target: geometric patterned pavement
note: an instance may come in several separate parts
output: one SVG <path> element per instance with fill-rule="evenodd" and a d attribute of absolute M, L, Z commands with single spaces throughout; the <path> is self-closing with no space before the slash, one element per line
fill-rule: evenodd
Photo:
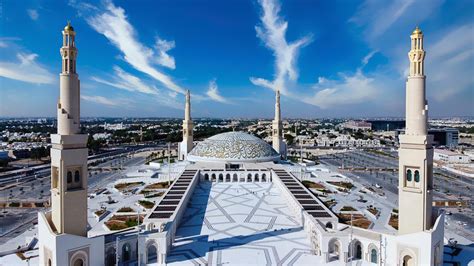
<path fill-rule="evenodd" d="M 177 231 L 175 242 L 166 261 L 171 265 L 298 265 L 320 265 L 322 258 L 311 253 L 309 236 L 297 222 L 281 193 L 280 189 L 271 183 L 220 183 L 200 182 L 196 188 Z"/>

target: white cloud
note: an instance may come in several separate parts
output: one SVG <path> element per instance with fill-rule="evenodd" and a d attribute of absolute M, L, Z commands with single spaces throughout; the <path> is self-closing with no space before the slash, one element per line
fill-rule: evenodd
<path fill-rule="evenodd" d="M 39 14 L 37 10 L 33 9 L 27 9 L 27 12 L 29 16 L 31 19 L 36 21 L 39 17 Z"/>
<path fill-rule="evenodd" d="M 173 81 L 171 77 L 157 70 L 152 64 L 155 60 L 156 55 L 153 50 L 142 44 L 138 41 L 135 30 L 126 17 L 124 9 L 115 6 L 110 0 L 105 3 L 105 9 L 97 14 L 86 18 L 87 21 L 90 26 L 99 33 L 102 34 L 123 53 L 124 59 L 127 62 L 137 70 L 147 74 L 162 83 L 168 89 L 184 94 L 184 89 L 179 86 Z M 169 68 L 170 66 L 169 59 L 166 63 Z M 76 5 L 77 9 L 82 7 Z M 163 53 L 167 56 L 166 52 Z"/>
<path fill-rule="evenodd" d="M 366 0 L 363 4 L 359 6 L 357 13 L 348 21 L 355 23 L 359 25 L 368 24 L 368 28 L 366 32 L 369 36 L 370 40 L 376 38 L 381 35 L 385 32 L 407 11 L 409 7 L 413 5 L 415 1 L 413 0 L 398 0 L 391 2 L 387 5 L 387 3 L 382 1 L 378 1 Z"/>
<path fill-rule="evenodd" d="M 288 22 L 279 17 L 280 6 L 277 0 L 260 0 L 259 3 L 263 10 L 263 12 L 260 18 L 262 25 L 256 27 L 257 36 L 262 40 L 266 47 L 273 51 L 275 58 L 275 63 L 276 73 L 273 81 L 271 81 L 261 78 L 250 77 L 250 81 L 255 85 L 261 86 L 275 90 L 279 90 L 284 94 L 288 94 L 288 91 L 286 87 L 288 81 L 296 81 L 298 77 L 298 72 L 296 66 L 299 50 L 301 48 L 310 43 L 313 38 L 309 35 L 301 38 L 289 44 L 286 39 L 286 33 L 288 26 Z"/>
<path fill-rule="evenodd" d="M 0 76 L 3 77 L 30 83 L 41 84 L 51 84 L 55 81 L 52 74 L 45 68 L 36 62 L 38 55 L 33 53 L 26 53 L 18 52 L 16 55 L 18 61 L 14 62 L 0 62 Z"/>
<path fill-rule="evenodd" d="M 175 42 L 173 41 L 168 41 L 161 39 L 157 36 L 155 47 L 158 51 L 158 56 L 156 60 L 158 64 L 167 67 L 171 69 L 175 69 L 175 61 L 174 57 L 170 56 L 167 52 L 175 47 Z"/>
<path fill-rule="evenodd" d="M 362 64 L 361 68 L 365 67 L 369 62 L 372 57 L 379 51 L 375 50 L 373 51 L 372 51 L 368 54 L 362 59 Z"/>
<path fill-rule="evenodd" d="M 431 44 L 425 41 L 425 45 L 427 52 L 425 60 L 425 73 L 427 76 L 427 87 L 436 100 L 441 102 L 458 93 L 465 90 L 470 90 L 474 85 L 473 71 L 474 53 L 474 24 L 467 24 L 448 28 L 441 38 Z"/>
<path fill-rule="evenodd" d="M 209 98 L 214 101 L 222 103 L 229 103 L 229 101 L 219 94 L 218 88 L 217 84 L 215 80 L 213 80 L 209 82 L 209 86 L 207 91 L 206 93 Z"/>
<path fill-rule="evenodd" d="M 377 90 L 378 86 L 375 85 L 374 79 L 366 76 L 359 70 L 353 75 L 349 76 L 341 74 L 341 80 L 329 80 L 321 77 L 318 79 L 318 83 L 312 87 L 317 91 L 312 97 L 302 100 L 305 102 L 319 107 L 323 109 L 331 108 L 332 109 L 339 107 L 337 106 L 352 104 L 357 104 L 369 101 L 375 99 L 377 96 Z"/>
<path fill-rule="evenodd" d="M 101 96 L 97 96 L 81 95 L 81 99 L 91 102 L 96 103 L 101 105 L 105 105 L 109 106 L 114 107 L 122 106 L 127 104 L 126 101 L 119 99 L 114 99 L 108 98 Z"/>
<path fill-rule="evenodd" d="M 148 85 L 137 77 L 125 71 L 118 66 L 114 66 L 114 76 L 110 78 L 106 79 L 98 77 L 93 76 L 90 80 L 109 86 L 131 92 L 136 92 L 146 94 L 152 96 L 152 98 L 156 100 L 156 103 L 165 106 L 176 109 L 181 109 L 182 104 L 177 101 L 177 97 L 178 93 L 174 91 L 168 91 L 168 93 L 164 93 L 160 90 L 153 86 Z"/>
<path fill-rule="evenodd" d="M 158 95 L 158 90 L 154 87 L 147 85 L 138 78 L 126 72 L 119 67 L 114 65 L 113 69 L 115 74 L 111 81 L 105 80 L 101 78 L 95 77 L 90 78 L 97 82 L 107 85 L 115 87 L 121 89 L 132 92 L 139 92 L 147 94 L 151 94 Z"/>

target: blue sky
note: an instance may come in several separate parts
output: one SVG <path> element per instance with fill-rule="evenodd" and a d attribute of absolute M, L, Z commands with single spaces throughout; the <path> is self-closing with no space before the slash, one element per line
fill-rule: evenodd
<path fill-rule="evenodd" d="M 474 1 L 409 0 L 385 1 L 368 0 L 362 1 L 246 0 L 106 1 L 21 1 L 5 0 L 0 5 L 0 116 L 54 116 L 59 89 L 61 30 L 69 19 L 77 32 L 78 62 L 77 70 L 81 80 L 82 116 L 147 117 L 179 117 L 183 115 L 184 90 L 192 90 L 193 117 L 273 117 L 274 89 L 282 91 L 282 116 L 287 117 L 357 117 L 404 116 L 405 79 L 408 66 L 409 35 L 417 24 L 425 34 L 427 91 L 431 116 L 455 116 L 474 115 Z"/>

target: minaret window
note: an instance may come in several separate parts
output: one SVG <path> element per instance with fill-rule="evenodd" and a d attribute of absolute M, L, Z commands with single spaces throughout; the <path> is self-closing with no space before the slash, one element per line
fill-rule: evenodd
<path fill-rule="evenodd" d="M 377 251 L 376 249 L 372 249 L 371 252 L 371 260 L 370 258 L 371 263 L 377 263 Z"/>
<path fill-rule="evenodd" d="M 412 172 L 409 168 L 409 170 L 407 170 L 406 175 L 406 180 L 409 182 L 413 181 L 412 180 Z"/>
<path fill-rule="evenodd" d="M 69 171 L 67 173 L 67 182 L 68 184 L 72 183 L 72 173 L 73 172 Z"/>
<path fill-rule="evenodd" d="M 74 176 L 74 181 L 75 183 L 79 183 L 80 181 L 80 174 L 78 170 L 76 170 Z"/>
<path fill-rule="evenodd" d="M 415 170 L 414 175 L 414 181 L 418 183 L 419 181 L 420 183 L 420 174 L 418 170 Z"/>

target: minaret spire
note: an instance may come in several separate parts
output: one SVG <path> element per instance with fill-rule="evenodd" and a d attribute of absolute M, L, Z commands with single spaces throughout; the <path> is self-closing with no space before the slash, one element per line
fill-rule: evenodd
<path fill-rule="evenodd" d="M 51 152 L 51 222 L 58 234 L 69 234 L 81 236 L 87 236 L 87 159 L 88 152 L 87 145 L 88 134 L 80 134 L 80 84 L 78 76 L 76 72 L 76 65 L 77 49 L 75 43 L 75 39 L 76 33 L 69 21 L 62 32 L 63 38 L 62 46 L 60 50 L 62 61 L 62 69 L 60 75 L 60 93 L 57 109 L 57 134 L 51 134 L 51 141 L 52 145 Z"/>
<path fill-rule="evenodd" d="M 405 234 L 430 230 L 432 227 L 432 197 L 433 175 L 433 152 L 432 143 L 433 137 L 427 134 L 428 118 L 428 104 L 426 98 L 424 64 L 425 52 L 423 49 L 423 33 L 417 26 L 410 36 L 411 40 L 411 48 L 408 54 L 410 65 L 410 72 L 406 82 L 406 129 L 405 134 L 399 136 L 400 143 L 399 154 L 399 234 Z"/>
<path fill-rule="evenodd" d="M 281 116 L 280 99 L 280 92 L 279 89 L 276 93 L 275 100 L 275 120 L 279 121 L 281 120 Z"/>
<path fill-rule="evenodd" d="M 193 147 L 193 123 L 191 117 L 191 97 L 190 92 L 191 91 L 187 90 L 185 96 L 185 114 L 183 122 L 183 140 L 180 145 L 179 148 L 179 159 L 181 160 L 185 160 L 187 156 L 187 155 L 191 150 Z"/>
<path fill-rule="evenodd" d="M 191 110 L 190 95 L 190 91 L 188 90 L 186 91 L 185 102 L 185 120 L 191 120 Z"/>
<path fill-rule="evenodd" d="M 282 132 L 281 110 L 280 103 L 280 92 L 281 91 L 277 90 L 275 96 L 275 114 L 274 119 L 272 125 L 272 145 L 275 151 L 279 152 L 282 158 L 286 158 L 286 146 L 284 142 L 283 143 Z"/>

